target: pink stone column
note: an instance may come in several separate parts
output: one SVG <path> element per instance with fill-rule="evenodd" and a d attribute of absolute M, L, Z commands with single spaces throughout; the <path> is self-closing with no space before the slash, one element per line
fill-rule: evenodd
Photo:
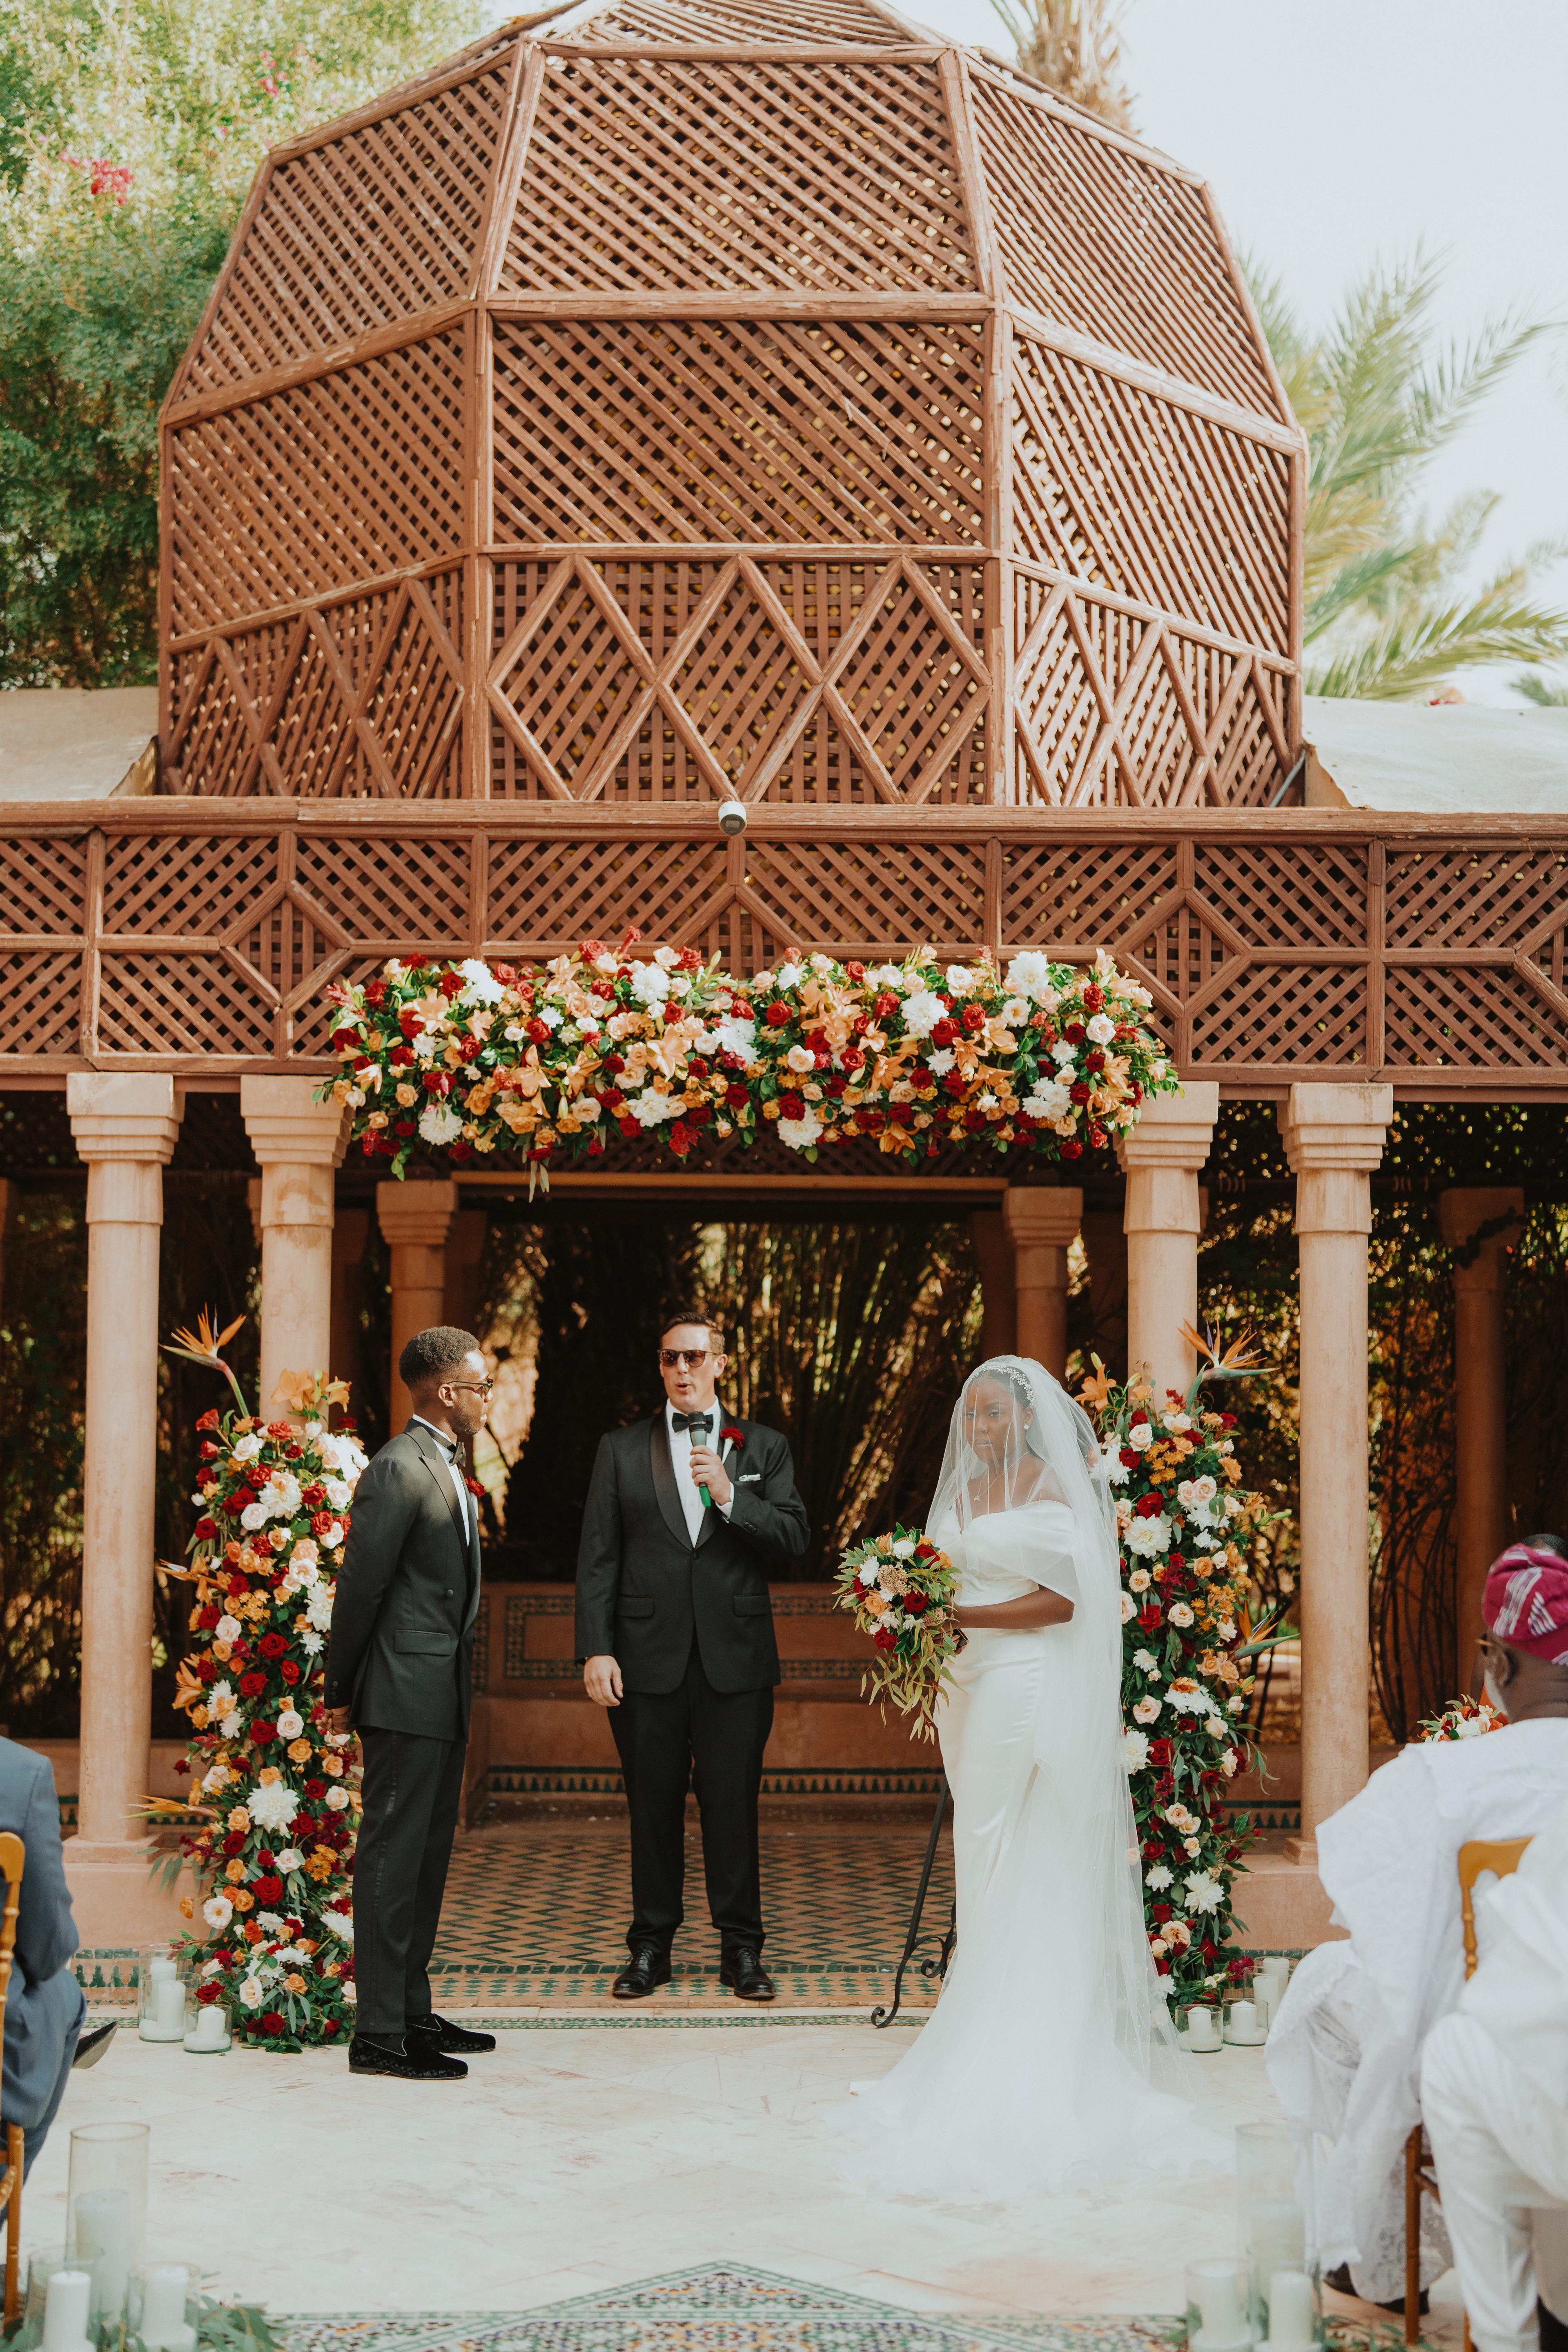
<path fill-rule="evenodd" d="M 1013 1245 L 1016 1286 L 1016 1353 L 1038 1361 L 1059 1381 L 1065 1379 L 1067 1352 L 1068 1253 L 1081 1226 L 1083 1204 L 1081 1187 L 1009 1187 L 1004 1196 L 1004 1222 Z"/>
<path fill-rule="evenodd" d="M 72 1073 L 68 1078 L 68 1110 L 78 1150 L 88 1165 L 89 1253 L 85 1429 L 80 1766 L 78 1832 L 65 1850 L 83 1946 L 119 1940 L 148 1929 L 152 1913 L 174 1917 L 173 1899 L 149 1895 L 143 1850 L 146 1833 L 131 1809 L 148 1792 L 159 1330 L 159 1263 L 163 1170 L 175 1146 L 182 1108 L 170 1076 Z"/>
<path fill-rule="evenodd" d="M 264 1412 L 272 1411 L 274 1391 L 281 1372 L 329 1370 L 335 1172 L 347 1143 L 347 1118 L 342 1105 L 314 1101 L 314 1080 L 301 1076 L 246 1076 L 241 1079 L 241 1112 L 261 1173 L 260 1226 L 261 1263 L 260 1402 Z"/>
<path fill-rule="evenodd" d="M 445 1322 L 446 1242 L 458 1203 L 458 1185 L 453 1181 L 385 1181 L 377 1184 L 376 1205 L 379 1227 L 391 1253 L 391 1366 L 389 1384 L 389 1433 L 403 1429 L 411 1410 L 408 1394 L 395 1370 L 405 1343 L 419 1330 Z"/>
<path fill-rule="evenodd" d="M 1454 1690 L 1479 1689 L 1477 1646 L 1482 1632 L 1481 1604 L 1488 1568 L 1509 1539 L 1507 1487 L 1504 1352 L 1504 1299 L 1507 1252 L 1516 1238 L 1525 1203 L 1521 1188 L 1451 1188 L 1439 1196 L 1439 1212 L 1444 1242 L 1467 1260 L 1454 1267 L 1455 1299 L 1457 1635 Z"/>
<path fill-rule="evenodd" d="M 1013 1245 L 1001 1209 L 973 1211 L 970 1217 L 971 1242 L 982 1294 L 982 1330 L 980 1345 L 983 1359 L 1016 1352 L 1016 1278 Z"/>
<path fill-rule="evenodd" d="M 1180 1335 L 1183 1323 L 1197 1328 L 1197 1245 L 1203 1222 L 1198 1176 L 1209 1155 L 1218 1108 L 1217 1083 L 1192 1083 L 1177 1097 L 1154 1097 L 1144 1102 L 1136 1127 L 1117 1139 L 1116 1150 L 1127 1181 L 1123 1224 L 1127 1238 L 1127 1360 L 1130 1379 L 1145 1372 L 1161 1404 L 1168 1389 L 1184 1395 L 1197 1368 L 1194 1351 Z"/>
<path fill-rule="evenodd" d="M 1296 1227 L 1300 1252 L 1300 1415 L 1302 1822 L 1301 1837 L 1286 1847 L 1292 1858 L 1315 1864 L 1317 1825 L 1364 1786 L 1369 1773 L 1368 1438 L 1367 1238 L 1371 1229 L 1370 1173 L 1381 1160 L 1394 1098 L 1388 1086 L 1297 1083 L 1278 1112 L 1288 1160 L 1297 1180 Z"/>

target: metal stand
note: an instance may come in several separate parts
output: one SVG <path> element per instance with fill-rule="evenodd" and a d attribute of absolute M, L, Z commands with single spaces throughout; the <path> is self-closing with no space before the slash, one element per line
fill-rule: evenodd
<path fill-rule="evenodd" d="M 921 1924 L 950 1793 L 945 1773 L 942 1779 L 900 1961 L 896 1973 L 893 2000 L 889 2006 L 878 2005 L 871 2012 L 871 2022 L 879 2029 L 891 2025 L 899 2013 L 904 1976 L 913 1956 L 922 1944 L 935 1944 L 938 1949 L 920 1962 L 920 1973 L 928 1979 L 944 1979 L 956 1939 L 956 1904 L 945 1933 L 921 1932 Z"/>

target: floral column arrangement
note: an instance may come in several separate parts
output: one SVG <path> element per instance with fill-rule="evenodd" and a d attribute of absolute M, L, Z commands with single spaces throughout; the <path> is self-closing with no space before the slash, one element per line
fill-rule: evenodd
<path fill-rule="evenodd" d="M 354 1486 L 367 1461 L 351 1425 L 331 1431 L 327 1414 L 348 1391 L 321 1376 L 284 1374 L 277 1396 L 300 1417 L 266 1422 L 242 1410 L 200 1416 L 202 1472 L 188 1578 L 194 1584 L 193 1647 L 178 1668 L 175 1705 L 187 1714 L 192 1734 L 184 1769 L 194 1780 L 183 1844 L 200 1890 L 181 1906 L 207 1933 L 186 1940 L 199 2001 L 227 2003 L 237 2032 L 256 2045 L 286 2052 L 332 2041 L 352 2028 L 354 2001 L 351 1869 L 360 1804 L 355 1775 L 324 1727 L 323 1655 Z M 226 1370 L 205 1323 L 199 1340 L 178 1351 Z"/>
<path fill-rule="evenodd" d="M 1272 1642 L 1290 1636 L 1248 1622 L 1248 1545 L 1265 1516 L 1263 1496 L 1242 1487 L 1230 1413 L 1206 1409 L 1201 1391 L 1206 1379 L 1241 1376 L 1251 1361 L 1237 1349 L 1223 1357 L 1194 1333 L 1184 1332 L 1207 1360 L 1184 1399 L 1172 1390 L 1161 1410 L 1146 1380 L 1115 1387 L 1099 1365 L 1079 1394 L 1098 1417 L 1106 1474 L 1115 1498 L 1122 1585 L 1124 1749 L 1141 1846 L 1146 1920 L 1152 1957 L 1175 2005 L 1206 1998 L 1249 1975 L 1252 1964 L 1226 1948 L 1233 1942 L 1232 1895 L 1236 1873 L 1256 1832 L 1247 1816 L 1229 1813 L 1224 1797 L 1229 1782 L 1252 1761 L 1253 1743 L 1243 1724 L 1254 1682 L 1249 1662 Z"/>

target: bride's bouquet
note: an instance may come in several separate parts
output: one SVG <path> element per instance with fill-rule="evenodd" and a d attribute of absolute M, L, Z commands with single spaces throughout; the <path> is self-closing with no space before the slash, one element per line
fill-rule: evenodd
<path fill-rule="evenodd" d="M 957 1578 L 950 1558 L 918 1530 L 899 1527 L 892 1532 L 850 1547 L 843 1552 L 836 1580 L 836 1605 L 852 1612 L 858 1629 L 869 1636 L 876 1652 L 861 1683 L 861 1694 L 883 1708 L 889 1699 L 902 1717 L 914 1717 L 914 1736 L 934 1739 L 933 1709 L 948 1675 L 948 1663 L 964 1648 L 967 1637 L 957 1623 L 953 1604 Z"/>

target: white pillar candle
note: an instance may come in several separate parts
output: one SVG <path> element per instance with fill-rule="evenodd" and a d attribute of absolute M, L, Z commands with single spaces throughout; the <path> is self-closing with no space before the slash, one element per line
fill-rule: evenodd
<path fill-rule="evenodd" d="M 52 2273 L 47 2281 L 43 2341 L 44 2352 L 76 2352 L 87 2338 L 92 2288 L 91 2274 L 85 2269 L 64 2268 Z"/>
<path fill-rule="evenodd" d="M 184 2035 L 184 2044 L 187 2050 L 197 2052 L 223 2051 L 227 2038 L 227 2021 L 222 2007 L 216 2003 L 199 2008 L 195 2027 Z"/>
<path fill-rule="evenodd" d="M 98 2285 L 98 2310 L 100 2315 L 117 2316 L 123 2309 L 132 2252 L 129 2195 L 126 2190 L 113 2189 L 84 2192 L 77 2198 L 74 2209 L 74 2251 L 79 2259 L 92 2265 Z"/>
<path fill-rule="evenodd" d="M 1194 2264 L 1190 2274 L 1195 2290 L 1201 2323 L 1196 2340 L 1197 2352 L 1220 2352 L 1220 2347 L 1246 2344 L 1248 2335 L 1243 2318 L 1238 2273 L 1235 2264 L 1220 2261 Z"/>
<path fill-rule="evenodd" d="M 150 2265 L 143 2274 L 143 2295 L 141 2336 L 147 2352 L 195 2352 L 195 2330 L 184 2319 L 190 2284 L 189 2270 L 178 2264 Z"/>
<path fill-rule="evenodd" d="M 1316 2311 L 1311 2281 L 1302 2269 L 1282 2268 L 1271 2272 L 1268 2284 L 1269 2342 L 1273 2352 L 1310 2352 L 1315 2341 Z"/>
<path fill-rule="evenodd" d="M 1252 2037 L 1258 2030 L 1258 2013 L 1253 2000 L 1244 1999 L 1237 2000 L 1231 2007 L 1228 2019 L 1228 2032 L 1237 2039 Z"/>
<path fill-rule="evenodd" d="M 1213 2051 L 1220 2048 L 1220 2038 L 1215 2012 L 1210 2008 L 1194 2007 L 1187 2012 L 1187 2039 L 1189 2046 L 1194 2050 Z"/>

